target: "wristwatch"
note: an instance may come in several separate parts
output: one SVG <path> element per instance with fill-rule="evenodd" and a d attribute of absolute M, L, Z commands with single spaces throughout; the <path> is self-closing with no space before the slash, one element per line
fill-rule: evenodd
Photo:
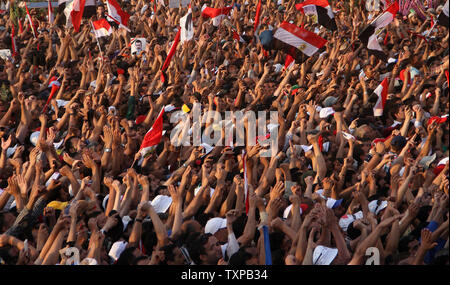
<path fill-rule="evenodd" d="M 110 148 L 106 148 L 105 147 L 104 152 L 112 152 L 112 149 Z"/>

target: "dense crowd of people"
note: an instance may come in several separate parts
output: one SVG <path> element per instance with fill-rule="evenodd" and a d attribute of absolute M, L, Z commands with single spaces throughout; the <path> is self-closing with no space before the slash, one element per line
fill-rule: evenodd
<path fill-rule="evenodd" d="M 328 30 L 295 8 L 300 1 L 262 1 L 259 28 L 254 31 L 257 0 L 190 0 L 195 38 L 180 43 L 167 69 L 162 68 L 188 7 L 169 8 L 169 1 L 117 0 L 122 9 L 131 15 L 127 29 L 111 21 L 114 30 L 110 36 L 96 38 L 89 21 L 106 18 L 106 2 L 95 2 L 95 11 L 83 19 L 79 33 L 67 27 L 63 10 L 55 7 L 55 21 L 50 25 L 45 9 L 28 9 L 38 30 L 35 38 L 26 17 L 13 17 L 12 9 L 3 12 L 0 19 L 0 49 L 13 51 L 0 59 L 0 127 L 1 145 L 0 168 L 0 265 L 53 265 L 58 264 L 115 265 L 342 265 L 350 264 L 415 265 L 449 264 L 449 124 L 448 71 L 449 67 L 448 24 L 436 23 L 446 1 L 421 1 L 425 10 L 417 5 L 397 13 L 394 20 L 379 35 L 379 41 L 389 60 L 385 62 L 370 53 L 357 38 L 362 30 L 383 11 L 387 1 L 380 1 L 380 8 L 368 12 L 365 1 L 329 1 L 337 27 L 336 31 Z M 225 119 L 225 111 L 277 111 L 277 153 L 269 157 L 260 154 L 267 148 L 261 141 L 243 146 L 173 144 L 171 138 L 181 129 L 188 133 L 195 104 L 200 104 L 202 111 L 218 111 Z M 322 49 L 290 67 L 285 67 L 286 53 L 282 50 L 263 48 L 259 36 L 263 31 L 274 30 L 283 22 L 289 22 L 319 35 L 328 41 Z M 143 139 L 164 107 L 162 140 L 145 155 L 140 150 Z M 203 4 L 213 8 L 233 7 L 218 25 L 201 15 Z M 374 116 L 373 109 L 378 97 L 374 90 L 388 77 L 388 93 L 381 116 Z M 224 133 L 225 124 L 217 124 L 208 116 L 201 124 L 201 131 L 218 130 Z M 146 38 L 135 53 L 130 52 L 133 38 Z M 54 85 L 59 85 L 48 106 L 44 108 Z M 11 33 L 15 33 L 15 53 L 13 48 Z M 245 118 L 245 131 L 251 127 Z"/>

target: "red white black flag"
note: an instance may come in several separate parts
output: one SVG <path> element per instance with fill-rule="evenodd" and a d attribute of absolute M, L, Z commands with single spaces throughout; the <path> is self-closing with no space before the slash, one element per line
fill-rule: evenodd
<path fill-rule="evenodd" d="M 111 26 L 107 20 L 103 18 L 102 19 L 95 21 L 92 22 L 93 29 L 94 35 L 95 33 L 96 38 L 98 38 L 111 35 L 113 31 Z"/>
<path fill-rule="evenodd" d="M 314 33 L 287 22 L 283 22 L 276 31 L 274 35 L 275 46 L 279 49 L 281 49 L 292 56 L 293 58 L 299 62 L 303 62 L 304 56 L 310 57 L 326 44 L 327 40 L 322 38 Z"/>
<path fill-rule="evenodd" d="M 25 1 L 25 5 L 27 16 L 27 18 L 29 22 L 29 24 L 33 33 L 34 38 L 37 38 L 37 32 L 36 27 L 35 27 L 31 16 L 29 12 L 28 8 L 26 4 L 26 3 Z"/>
<path fill-rule="evenodd" d="M 145 135 L 140 147 L 140 152 L 142 156 L 144 156 L 150 151 L 154 148 L 154 146 L 158 145 L 161 140 L 162 136 L 163 128 L 163 117 L 165 108 L 163 107 L 153 125 L 149 131 Z"/>
<path fill-rule="evenodd" d="M 388 24 L 392 22 L 395 16 L 399 9 L 398 1 L 395 1 L 379 16 L 374 20 L 360 33 L 359 38 L 362 43 L 369 51 L 369 55 L 373 54 L 378 58 L 386 62 L 387 60 L 387 55 L 385 54 L 378 41 L 378 36 L 381 32 Z"/>
<path fill-rule="evenodd" d="M 67 21 L 67 25 L 70 26 L 71 23 L 74 28 L 77 33 L 80 29 L 82 16 L 84 11 L 85 5 L 86 0 L 75 0 L 70 3 L 70 4 L 66 5 L 64 12 L 66 16 Z"/>
<path fill-rule="evenodd" d="M 212 8 L 208 7 L 204 4 L 201 11 L 202 11 L 201 14 L 203 18 L 212 18 L 213 20 L 213 26 L 217 26 L 216 27 L 220 25 L 220 23 L 225 16 L 229 14 L 232 8 L 230 5 L 230 7 L 220 8 Z"/>
<path fill-rule="evenodd" d="M 337 31 L 337 26 L 334 18 L 334 14 L 330 5 L 327 0 L 307 0 L 295 5 L 296 9 L 300 11 L 309 17 L 311 17 L 315 23 L 318 23 L 328 29 L 333 31 Z"/>
<path fill-rule="evenodd" d="M 120 26 L 123 27 L 127 27 L 128 19 L 131 18 L 129 14 L 122 10 L 120 6 L 116 0 L 107 0 L 108 17 L 110 18 Z"/>
<path fill-rule="evenodd" d="M 171 59 L 175 53 L 176 51 L 176 49 L 180 41 L 181 33 L 181 28 L 179 27 L 173 43 L 165 61 L 161 69 L 161 81 L 164 83 L 166 83 L 166 78 L 165 71 L 169 66 Z"/>

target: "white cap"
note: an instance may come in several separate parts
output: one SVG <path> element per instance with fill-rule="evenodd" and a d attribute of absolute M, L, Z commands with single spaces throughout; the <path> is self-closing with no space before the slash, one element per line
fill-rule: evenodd
<path fill-rule="evenodd" d="M 313 147 L 311 144 L 310 146 L 304 145 L 300 145 L 300 146 L 303 150 L 305 153 L 313 149 Z"/>
<path fill-rule="evenodd" d="M 330 115 L 334 114 L 335 112 L 333 108 L 331 107 L 324 107 L 326 108 L 322 108 L 319 113 L 319 117 L 322 118 L 326 118 Z"/>
<path fill-rule="evenodd" d="M 379 212 L 387 207 L 387 201 L 381 201 L 380 205 L 378 205 L 378 201 L 380 200 L 374 200 L 370 202 L 368 206 L 369 207 L 369 211 L 378 215 Z"/>
<path fill-rule="evenodd" d="M 172 198 L 168 196 L 162 195 L 157 195 L 151 202 L 151 204 L 154 208 L 157 213 L 165 213 L 169 208 L 172 203 Z"/>
<path fill-rule="evenodd" d="M 347 231 L 348 226 L 354 221 L 358 219 L 362 219 L 363 217 L 363 212 L 361 211 L 358 212 L 352 215 L 350 214 L 345 215 L 340 218 L 339 222 L 339 226 L 345 231 Z"/>
<path fill-rule="evenodd" d="M 125 241 L 116 241 L 112 246 L 108 254 L 114 261 L 117 261 L 123 251 L 125 250 L 128 243 Z"/>
<path fill-rule="evenodd" d="M 227 223 L 226 219 L 218 217 L 216 217 L 209 220 L 208 221 L 205 226 L 205 233 L 215 234 L 218 230 L 225 228 L 226 228 L 227 224 Z"/>
<path fill-rule="evenodd" d="M 319 245 L 314 249 L 313 256 L 313 264 L 316 265 L 330 265 L 337 255 L 338 253 L 338 249 L 336 248 L 331 248 L 320 245 Z"/>
<path fill-rule="evenodd" d="M 332 198 L 328 198 L 326 204 L 327 207 L 331 209 L 333 209 L 337 207 L 342 204 L 343 199 L 336 200 Z"/>
<path fill-rule="evenodd" d="M 30 141 L 35 147 L 37 143 L 39 137 L 40 131 L 37 131 L 33 132 L 30 136 Z"/>

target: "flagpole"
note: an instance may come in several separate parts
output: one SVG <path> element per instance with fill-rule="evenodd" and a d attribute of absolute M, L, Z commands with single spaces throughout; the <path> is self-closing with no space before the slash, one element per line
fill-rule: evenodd
<path fill-rule="evenodd" d="M 103 55 L 102 50 L 97 37 L 95 33 L 95 29 L 93 24 L 91 19 L 90 21 L 91 27 L 92 27 L 95 39 L 96 39 L 97 45 L 99 49 L 102 62 L 103 62 Z"/>

